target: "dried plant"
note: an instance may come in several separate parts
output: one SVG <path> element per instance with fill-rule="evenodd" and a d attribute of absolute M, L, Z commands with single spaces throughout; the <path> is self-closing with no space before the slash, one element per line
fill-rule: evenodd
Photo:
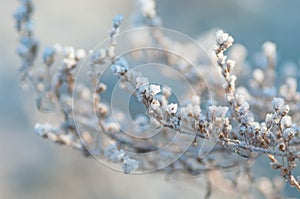
<path fill-rule="evenodd" d="M 152 28 L 138 29 L 132 32 L 135 38 L 131 45 L 134 50 L 141 42 L 151 43 L 159 51 L 139 50 L 143 53 L 132 53 L 131 59 L 117 52 L 118 47 L 123 41 L 119 31 L 123 18 L 120 14 L 114 17 L 109 41 L 105 43 L 106 47 L 95 49 L 87 53 L 81 49 L 76 50 L 72 47 L 57 45 L 44 49 L 42 57 L 45 66 L 34 67 L 34 63 L 38 50 L 38 42 L 33 33 L 32 21 L 33 5 L 31 0 L 21 0 L 21 5 L 15 15 L 16 29 L 20 36 L 19 41 L 18 54 L 21 59 L 21 79 L 26 82 L 31 82 L 37 94 L 37 108 L 42 112 L 56 113 L 60 119 L 59 124 L 36 124 L 35 130 L 38 135 L 64 145 L 71 146 L 84 152 L 85 156 L 92 156 L 104 161 L 114 168 L 121 168 L 124 173 L 135 172 L 139 173 L 156 170 L 167 173 L 179 172 L 205 176 L 207 187 L 206 199 L 211 195 L 213 188 L 223 190 L 229 194 L 246 193 L 245 197 L 256 198 L 253 188 L 261 192 L 265 198 L 285 198 L 280 194 L 283 187 L 282 179 L 300 191 L 300 182 L 294 173 L 300 157 L 299 116 L 299 102 L 300 95 L 297 89 L 297 80 L 282 73 L 278 79 L 276 72 L 276 45 L 271 42 L 263 43 L 260 62 L 262 66 L 258 68 L 252 68 L 245 61 L 246 48 L 239 44 L 235 45 L 233 37 L 221 30 L 217 31 L 214 47 L 209 46 L 205 52 L 195 51 L 193 44 L 180 42 L 168 37 L 155 8 L 155 0 L 142 0 L 138 1 L 137 26 L 146 26 Z M 129 136 L 123 132 L 124 126 L 128 125 L 121 110 L 113 111 L 103 95 L 111 85 L 106 85 L 102 78 L 107 72 L 119 78 L 117 84 L 135 98 L 139 104 L 143 104 L 147 114 L 138 116 L 135 121 L 138 125 L 128 127 L 129 131 L 149 132 L 159 128 L 161 135 L 140 139 L 135 136 Z M 146 63 L 148 59 L 161 60 L 174 70 L 179 72 L 193 88 L 191 92 L 182 92 L 184 99 L 182 103 L 171 100 L 173 92 L 169 85 L 153 84 L 150 77 L 133 68 L 135 63 Z M 269 157 L 271 169 L 277 170 L 282 178 L 271 179 L 265 178 L 253 179 L 251 168 L 259 156 Z M 170 141 L 176 135 L 184 137 L 173 141 L 173 145 L 163 150 L 162 143 Z M 80 65 L 87 66 L 83 81 L 79 81 L 81 74 Z M 176 77 L 171 77 L 168 71 L 161 70 L 161 75 L 177 81 Z M 179 57 L 170 52 L 176 49 L 183 54 Z M 165 164 L 160 164 L 157 157 L 169 161 Z M 147 119 L 146 115 L 150 118 L 150 124 L 145 125 Z M 102 69 L 107 66 L 111 68 L 109 72 Z M 210 96 L 210 100 L 206 100 L 204 96 Z M 279 85 L 280 80 L 286 81 Z M 231 52 L 227 52 L 232 47 Z"/>

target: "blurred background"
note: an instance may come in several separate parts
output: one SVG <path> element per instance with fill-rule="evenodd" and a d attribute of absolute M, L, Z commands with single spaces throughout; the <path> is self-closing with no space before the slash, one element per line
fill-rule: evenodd
<path fill-rule="evenodd" d="M 86 159 L 78 152 L 66 147 L 59 146 L 35 136 L 33 130 L 34 124 L 40 120 L 36 115 L 35 103 L 32 90 L 23 90 L 20 83 L 18 72 L 20 62 L 16 54 L 17 36 L 14 27 L 13 14 L 20 3 L 16 0 L 8 1 L 0 0 L 0 94 L 0 198 L 74 198 L 109 198 L 113 199 L 130 198 L 150 198 L 203 198 L 205 185 L 198 178 L 182 176 L 180 177 L 158 174 L 132 175 L 128 176 L 105 167 L 92 159 Z M 215 28 L 221 28 L 231 33 L 237 42 L 245 45 L 248 49 L 248 60 L 251 61 L 255 52 L 260 50 L 261 44 L 269 39 L 277 44 L 279 56 L 279 65 L 284 65 L 285 62 L 292 62 L 298 65 L 300 41 L 299 37 L 300 23 L 300 1 L 292 0 L 285 2 L 278 0 L 249 0 L 245 1 L 233 0 L 192 0 L 186 1 L 178 0 L 166 1 L 159 1 L 157 10 L 163 21 L 165 27 L 177 30 L 195 38 L 200 34 Z M 135 1 L 105 0 L 48 0 L 34 1 L 36 10 L 34 16 L 36 35 L 40 42 L 41 48 L 58 43 L 72 45 L 77 48 L 91 49 L 97 44 L 107 38 L 107 34 L 111 27 L 111 18 L 118 13 L 123 14 L 125 18 L 125 25 L 122 30 L 130 29 L 135 5 Z M 300 194 L 293 190 L 286 189 L 286 196 L 298 198 Z M 268 166 L 257 171 L 256 175 L 266 174 L 272 175 Z M 218 199 L 218 192 L 212 196 Z"/>

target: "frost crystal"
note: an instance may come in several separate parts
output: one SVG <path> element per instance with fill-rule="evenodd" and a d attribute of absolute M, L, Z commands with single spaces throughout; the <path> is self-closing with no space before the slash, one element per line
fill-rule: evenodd
<path fill-rule="evenodd" d="M 152 96 L 154 96 L 161 92 L 161 90 L 160 85 L 152 84 L 150 84 L 149 89 L 149 94 Z"/>
<path fill-rule="evenodd" d="M 227 58 L 228 57 L 222 54 L 220 54 L 217 61 L 219 65 L 220 63 L 222 66 L 225 62 Z"/>
<path fill-rule="evenodd" d="M 47 134 L 47 132 L 52 131 L 52 127 L 51 125 L 46 123 L 47 124 L 42 124 L 36 123 L 35 126 L 35 134 L 40 135 L 38 136 L 43 136 Z"/>
<path fill-rule="evenodd" d="M 148 17 L 152 17 L 156 14 L 155 7 L 155 1 L 151 0 L 140 0 L 139 2 L 141 6 L 141 8 L 143 15 Z"/>
<path fill-rule="evenodd" d="M 186 107 L 182 107 L 180 111 L 180 112 L 182 119 L 189 120 L 189 118 L 196 118 L 200 116 L 201 110 L 199 105 L 192 105 L 190 104 Z"/>
<path fill-rule="evenodd" d="M 200 105 L 200 100 L 201 102 L 200 96 L 196 95 L 194 95 L 191 100 L 191 103 L 194 105 Z"/>
<path fill-rule="evenodd" d="M 201 110 L 199 105 L 194 105 L 192 108 L 192 114 L 195 116 L 200 116 Z"/>
<path fill-rule="evenodd" d="M 264 52 L 266 56 L 274 56 L 272 55 L 276 54 L 276 45 L 272 42 L 268 42 L 270 41 L 266 42 L 265 42 L 262 47 L 263 51 Z"/>
<path fill-rule="evenodd" d="M 291 116 L 284 116 L 281 121 L 281 124 L 283 128 L 288 128 L 292 126 L 292 120 Z"/>
<path fill-rule="evenodd" d="M 226 46 L 227 49 L 229 47 L 233 44 L 234 40 L 228 33 L 224 33 L 222 30 L 218 30 L 216 34 L 217 39 L 217 43 L 221 46 L 222 45 Z"/>
<path fill-rule="evenodd" d="M 155 99 L 153 100 L 152 100 L 151 104 L 151 108 L 154 110 L 158 110 L 160 106 L 160 102 L 156 99 Z"/>
<path fill-rule="evenodd" d="M 116 62 L 115 60 L 111 66 L 111 71 L 116 75 L 124 75 L 129 69 L 127 61 L 123 58 L 120 58 L 116 60 Z"/>
<path fill-rule="evenodd" d="M 282 98 L 274 98 L 272 102 L 272 107 L 273 105 L 274 110 L 282 110 L 284 106 L 284 99 Z"/>
<path fill-rule="evenodd" d="M 80 60 L 84 58 L 85 58 L 86 54 L 86 53 L 83 49 L 79 49 L 75 52 L 77 53 L 75 54 L 77 59 Z"/>
<path fill-rule="evenodd" d="M 116 150 L 111 154 L 110 158 L 111 160 L 117 162 L 115 161 L 120 161 L 124 158 L 125 154 L 125 151 L 121 149 L 122 150 Z"/>
<path fill-rule="evenodd" d="M 226 41 L 227 41 L 228 37 L 229 37 L 228 33 L 224 33 L 222 30 L 218 30 L 220 31 L 217 31 L 216 35 L 217 39 L 217 43 L 221 45 Z"/>
<path fill-rule="evenodd" d="M 269 128 L 270 128 L 273 122 L 273 115 L 271 114 L 267 114 L 265 119 L 266 127 Z"/>
<path fill-rule="evenodd" d="M 170 122 L 172 126 L 174 129 L 175 130 L 179 130 L 180 128 L 180 119 L 176 116 L 170 118 Z"/>
<path fill-rule="evenodd" d="M 139 168 L 139 164 L 138 161 L 134 160 L 135 159 L 125 158 L 123 162 L 122 169 L 125 174 L 128 174 L 132 172 L 133 171 L 137 170 Z"/>
<path fill-rule="evenodd" d="M 105 63 L 106 54 L 106 50 L 104 49 L 99 49 L 95 52 L 92 51 L 89 53 L 93 53 L 91 59 L 92 62 L 95 63 L 102 64 L 100 63 Z"/>
<path fill-rule="evenodd" d="M 113 19 L 113 26 L 114 28 L 118 28 L 121 24 L 123 20 L 123 16 L 121 15 L 116 15 Z"/>
<path fill-rule="evenodd" d="M 233 69 L 235 65 L 235 61 L 234 61 L 230 59 L 229 58 L 226 62 L 226 64 L 229 68 L 230 71 L 233 70 Z"/>
<path fill-rule="evenodd" d="M 75 51 L 74 47 L 70 46 L 66 46 L 63 50 L 65 55 L 65 57 L 75 59 Z"/>
<path fill-rule="evenodd" d="M 122 150 L 118 150 L 116 145 L 114 144 L 113 144 L 109 145 L 109 146 L 105 148 L 104 153 L 105 156 L 115 162 L 119 162 L 122 161 L 125 155 L 125 151 L 121 149 Z"/>
<path fill-rule="evenodd" d="M 263 82 L 265 77 L 264 76 L 264 72 L 260 69 L 255 69 L 253 72 L 253 76 L 254 80 L 258 82 L 260 84 Z"/>
<path fill-rule="evenodd" d="M 106 128 L 108 129 L 106 130 L 112 133 L 116 133 L 120 131 L 120 127 L 118 123 L 112 122 L 111 123 L 107 123 Z"/>
<path fill-rule="evenodd" d="M 168 114 L 172 115 L 176 113 L 177 111 L 178 105 L 174 103 L 172 103 L 168 105 L 166 110 Z"/>
<path fill-rule="evenodd" d="M 164 96 L 169 97 L 172 93 L 172 89 L 169 87 L 164 85 L 162 88 L 162 92 Z"/>
<path fill-rule="evenodd" d="M 149 78 L 143 77 L 137 77 L 136 80 L 136 87 L 138 88 L 144 85 L 147 85 L 149 80 L 147 79 Z"/>
<path fill-rule="evenodd" d="M 54 60 L 55 50 L 55 49 L 50 47 L 46 47 L 44 50 L 43 55 L 43 59 L 44 63 L 48 66 L 51 66 Z"/>
<path fill-rule="evenodd" d="M 209 114 L 213 117 L 219 117 L 224 118 L 226 116 L 228 109 L 228 107 L 216 106 L 210 106 L 209 109 Z"/>
<path fill-rule="evenodd" d="M 290 140 L 296 133 L 295 129 L 293 128 L 286 128 L 288 129 L 284 130 L 283 135 L 284 140 Z"/>

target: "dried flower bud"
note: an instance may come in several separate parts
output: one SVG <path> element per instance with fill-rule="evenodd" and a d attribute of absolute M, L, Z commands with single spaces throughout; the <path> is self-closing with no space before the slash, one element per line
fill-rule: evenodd
<path fill-rule="evenodd" d="M 70 69 L 72 69 L 76 66 L 77 62 L 75 59 L 71 58 L 66 58 L 63 60 L 64 66 L 65 64 L 65 68 Z"/>
<path fill-rule="evenodd" d="M 76 59 L 80 60 L 84 58 L 85 58 L 86 54 L 85 50 L 81 49 L 77 49 L 79 50 L 76 50 L 76 55 L 75 53 Z"/>
<path fill-rule="evenodd" d="M 128 174 L 135 170 L 137 170 L 139 168 L 139 164 L 138 161 L 134 160 L 135 159 L 125 158 L 123 162 L 122 169 L 125 174 Z"/>
<path fill-rule="evenodd" d="M 62 143 L 68 146 L 71 146 L 73 142 L 73 138 L 74 139 L 72 134 L 63 134 L 62 136 L 61 134 L 59 138 Z"/>
<path fill-rule="evenodd" d="M 115 162 L 120 161 L 122 161 L 124 159 L 125 155 L 125 151 L 121 149 L 122 150 L 117 150 L 113 151 L 113 152 L 110 157 L 111 160 Z"/>
<path fill-rule="evenodd" d="M 150 96 L 154 96 L 161 92 L 161 90 L 160 85 L 152 84 L 150 84 L 149 88 L 149 92 Z"/>
<path fill-rule="evenodd" d="M 226 62 L 226 64 L 228 68 L 229 73 L 231 71 L 232 71 L 235 65 L 235 61 L 230 59 L 229 58 Z"/>
<path fill-rule="evenodd" d="M 222 53 L 220 53 L 218 57 L 218 60 L 217 61 L 219 65 L 223 65 L 225 62 L 227 58 L 227 56 L 226 56 Z"/>
<path fill-rule="evenodd" d="M 93 53 L 91 58 L 91 62 L 100 64 L 105 63 L 105 60 L 107 53 L 106 49 L 100 48 L 102 49 L 99 49 L 95 52 L 91 51 L 90 53 Z"/>
<path fill-rule="evenodd" d="M 112 144 L 108 146 L 107 146 L 104 151 L 104 156 L 115 162 L 117 162 L 122 161 L 125 156 L 125 151 L 121 149 L 122 150 L 117 149 L 117 148 L 116 144 Z"/>
<path fill-rule="evenodd" d="M 213 106 L 215 105 L 209 107 L 209 113 L 210 117 L 214 118 L 215 117 L 219 117 L 224 118 L 226 116 L 228 109 L 228 107 L 218 106 Z"/>
<path fill-rule="evenodd" d="M 284 129 L 288 128 L 292 126 L 292 118 L 290 116 L 286 115 L 287 116 L 282 117 L 281 122 L 281 128 Z"/>
<path fill-rule="evenodd" d="M 192 104 L 195 105 L 200 105 L 200 100 L 201 102 L 200 98 L 201 97 L 197 95 L 193 95 L 191 101 Z"/>
<path fill-rule="evenodd" d="M 299 159 L 300 159 L 300 151 L 296 153 L 296 157 Z"/>
<path fill-rule="evenodd" d="M 110 122 L 112 123 L 107 123 L 106 126 L 107 131 L 112 133 L 116 133 L 120 131 L 120 128 L 119 124 L 115 122 Z"/>
<path fill-rule="evenodd" d="M 269 158 L 271 162 L 277 162 L 277 161 L 273 155 L 268 155 Z"/>
<path fill-rule="evenodd" d="M 283 152 L 286 150 L 286 145 L 282 142 L 281 141 L 278 145 L 278 149 Z"/>
<path fill-rule="evenodd" d="M 273 114 L 267 114 L 265 119 L 266 127 L 269 128 L 272 126 L 273 120 Z"/>
<path fill-rule="evenodd" d="M 274 168 L 274 170 L 282 168 L 283 165 L 279 162 L 271 162 L 270 164 L 273 170 Z"/>
<path fill-rule="evenodd" d="M 282 116 L 284 116 L 288 114 L 290 110 L 290 109 L 289 105 L 285 105 L 281 111 Z"/>
<path fill-rule="evenodd" d="M 255 69 L 253 72 L 253 78 L 258 84 L 262 84 L 264 80 L 265 76 L 264 72 L 260 69 Z"/>
<path fill-rule="evenodd" d="M 116 75 L 123 76 L 129 69 L 127 61 L 123 58 L 120 58 L 116 60 L 116 62 L 115 60 L 111 66 L 111 71 Z"/>
<path fill-rule="evenodd" d="M 156 7 L 155 2 L 154 0 L 140 0 L 139 2 L 141 9 L 143 15 L 147 17 L 153 18 L 156 14 L 155 5 Z"/>
<path fill-rule="evenodd" d="M 43 60 L 45 65 L 49 67 L 53 64 L 54 61 L 55 49 L 50 47 L 46 47 L 44 50 L 43 55 Z"/>
<path fill-rule="evenodd" d="M 155 100 L 152 100 L 151 104 L 151 108 L 154 110 L 158 110 L 160 107 L 160 103 L 157 99 L 153 99 Z"/>
<path fill-rule="evenodd" d="M 35 125 L 35 134 L 40 135 L 38 136 L 43 136 L 47 134 L 47 132 L 52 131 L 53 129 L 53 127 L 49 124 L 45 123 L 47 124 L 43 124 L 37 123 Z"/>
<path fill-rule="evenodd" d="M 198 105 L 193 105 L 192 108 L 192 113 L 194 117 L 199 117 L 201 112 L 200 106 Z"/>
<path fill-rule="evenodd" d="M 176 103 L 172 103 L 168 105 L 166 109 L 166 112 L 171 115 L 172 115 L 176 114 L 178 106 Z"/>
<path fill-rule="evenodd" d="M 288 141 L 291 140 L 296 133 L 296 132 L 294 128 L 288 128 L 284 130 L 283 135 L 284 140 Z"/>
<path fill-rule="evenodd" d="M 222 45 L 226 46 L 224 47 L 227 48 L 231 46 L 233 44 L 234 40 L 228 33 L 224 33 L 223 30 L 219 30 L 216 32 L 217 42 L 220 46 Z"/>
<path fill-rule="evenodd" d="M 284 99 L 282 98 L 274 98 L 272 102 L 272 105 L 275 111 L 280 110 L 284 107 Z"/>
<path fill-rule="evenodd" d="M 142 86 L 146 86 L 149 82 L 148 78 L 144 77 L 137 77 L 136 80 L 136 88 L 140 88 Z"/>
<path fill-rule="evenodd" d="M 116 15 L 113 19 L 113 26 L 114 28 L 118 28 L 121 24 L 123 20 L 123 16 L 121 15 Z"/>
<path fill-rule="evenodd" d="M 65 46 L 63 50 L 64 52 L 65 57 L 68 58 L 75 59 L 75 49 L 71 46 Z"/>
<path fill-rule="evenodd" d="M 180 128 L 180 119 L 177 117 L 175 116 L 170 118 L 170 122 L 172 126 L 174 129 L 175 130 L 179 130 Z"/>
<path fill-rule="evenodd" d="M 265 42 L 262 46 L 263 51 L 266 56 L 272 56 L 276 55 L 276 45 L 272 42 L 266 41 L 268 42 Z"/>
<path fill-rule="evenodd" d="M 164 85 L 162 88 L 162 94 L 168 98 L 172 93 L 172 89 L 169 87 Z"/>
<path fill-rule="evenodd" d="M 104 92 L 107 90 L 107 86 L 103 83 L 100 83 L 98 86 L 96 91 L 97 93 Z"/>
<path fill-rule="evenodd" d="M 217 39 L 217 43 L 220 45 L 222 45 L 226 40 L 227 42 L 228 37 L 229 37 L 228 33 L 224 33 L 223 30 L 218 30 L 216 34 Z"/>
<path fill-rule="evenodd" d="M 101 103 L 99 103 L 96 110 L 100 117 L 102 117 L 106 116 L 108 112 L 108 108 L 105 104 Z"/>

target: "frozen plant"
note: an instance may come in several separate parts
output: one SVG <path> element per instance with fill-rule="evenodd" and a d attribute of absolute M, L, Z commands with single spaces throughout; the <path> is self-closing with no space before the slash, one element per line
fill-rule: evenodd
<path fill-rule="evenodd" d="M 297 79 L 280 75 L 285 80 L 281 85 L 276 82 L 276 45 L 271 42 L 263 43 L 261 54 L 265 60 L 263 67 L 255 69 L 244 62 L 246 48 L 241 45 L 234 46 L 234 37 L 219 29 L 216 33 L 212 54 L 214 60 L 197 64 L 197 70 L 204 74 L 206 83 L 213 89 L 212 102 L 203 100 L 205 95 L 204 82 L 190 64 L 182 61 L 165 51 L 158 58 L 166 61 L 174 69 L 182 73 L 192 86 L 195 87 L 196 93 L 185 92 L 185 103 L 171 102 L 172 89 L 167 85 L 160 85 L 151 81 L 151 76 L 147 76 L 140 71 L 132 70 L 133 64 L 124 56 L 119 57 L 116 51 L 118 44 L 118 36 L 123 19 L 122 15 L 116 15 L 112 22 L 112 29 L 109 34 L 110 40 L 106 47 L 92 51 L 92 55 L 87 57 L 88 67 L 88 81 L 75 86 L 76 73 L 80 64 L 87 54 L 85 50 L 56 44 L 52 47 L 45 48 L 42 55 L 43 66 L 36 67 L 34 63 L 38 50 L 38 42 L 34 36 L 32 22 L 33 4 L 31 0 L 21 0 L 21 4 L 15 15 L 16 29 L 19 34 L 19 46 L 17 51 L 21 61 L 21 76 L 23 81 L 32 83 L 37 94 L 37 107 L 40 111 L 56 113 L 61 120 L 56 124 L 35 124 L 35 134 L 58 143 L 73 147 L 81 151 L 87 156 L 95 156 L 104 158 L 119 166 L 125 174 L 141 171 L 147 167 L 152 168 L 157 165 L 156 156 L 148 156 L 141 161 L 134 154 L 145 153 L 158 150 L 157 139 L 152 138 L 139 140 L 136 136 L 127 136 L 122 131 L 122 126 L 126 125 L 121 111 L 113 114 L 111 108 L 101 95 L 110 87 L 98 79 L 102 73 L 101 66 L 109 64 L 111 74 L 119 78 L 119 86 L 134 96 L 137 102 L 143 105 L 151 121 L 149 126 L 162 129 L 163 134 L 158 140 L 166 141 L 177 133 L 193 138 L 193 142 L 180 157 L 176 156 L 176 151 L 183 146 L 181 142 L 159 154 L 166 159 L 176 157 L 175 161 L 159 169 L 166 173 L 180 172 L 192 175 L 204 176 L 207 184 L 206 199 L 212 194 L 214 189 L 220 189 L 230 195 L 242 193 L 251 199 L 257 196 L 249 190 L 256 189 L 267 198 L 284 198 L 281 191 L 283 187 L 283 180 L 300 191 L 300 182 L 295 172 L 300 158 L 300 105 Z M 149 35 L 139 35 L 140 40 L 149 39 L 163 49 L 184 48 L 191 60 L 201 60 L 204 54 L 195 54 L 190 45 L 171 40 L 160 28 L 163 23 L 157 14 L 155 0 L 140 0 L 138 3 L 137 26 L 150 26 Z M 251 168 L 260 155 L 269 158 L 271 168 L 277 171 L 281 177 L 274 180 L 263 177 L 256 179 Z M 218 72 L 214 74 L 208 73 L 206 69 L 216 67 Z M 100 131 L 110 139 L 103 139 L 95 133 Z M 141 123 L 147 121 L 142 115 L 135 119 Z M 211 148 L 207 147 L 202 148 L 204 143 L 215 143 Z M 240 67 L 245 67 L 249 74 L 245 75 Z M 142 131 L 147 131 L 147 125 L 142 125 Z M 201 151 L 210 149 L 203 157 Z M 139 131 L 135 125 L 130 131 Z M 159 71 L 167 77 L 169 72 Z M 226 52 L 233 46 L 231 54 Z M 78 102 L 72 105 L 72 99 Z M 222 77 L 221 86 L 218 78 Z M 96 121 L 92 115 L 98 116 Z M 79 127 L 85 131 L 78 131 Z M 240 49 L 234 51 L 234 47 Z M 245 78 L 240 80 L 239 76 Z"/>

